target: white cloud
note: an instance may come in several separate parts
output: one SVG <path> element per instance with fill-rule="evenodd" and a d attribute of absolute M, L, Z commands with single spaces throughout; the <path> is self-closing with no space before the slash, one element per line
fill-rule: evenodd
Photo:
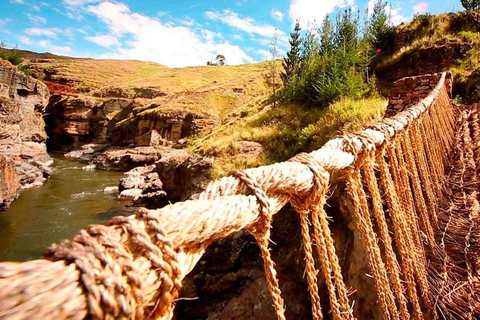
<path fill-rule="evenodd" d="M 217 36 L 210 34 L 199 35 L 193 30 L 185 26 L 177 26 L 171 23 L 162 23 L 157 19 L 133 12 L 126 5 L 119 3 L 103 2 L 97 5 L 87 7 L 87 11 L 94 15 L 107 25 L 111 35 L 120 39 L 125 36 L 131 38 L 118 48 L 116 53 L 104 55 L 104 58 L 133 59 L 157 62 L 172 67 L 203 65 L 220 53 L 226 56 L 228 64 L 238 64 L 255 61 L 240 48 L 225 41 L 221 42 L 215 41 Z"/>
<path fill-rule="evenodd" d="M 271 14 L 274 19 L 278 21 L 282 21 L 284 17 L 284 13 L 283 13 L 280 11 L 276 10 L 272 10 Z"/>
<path fill-rule="evenodd" d="M 32 36 L 45 36 L 53 38 L 57 38 L 57 33 L 49 29 L 37 28 L 27 28 L 29 29 L 25 29 L 24 32 L 25 33 Z"/>
<path fill-rule="evenodd" d="M 189 27 L 194 25 L 195 24 L 195 20 L 189 17 L 185 17 L 184 19 L 180 19 L 178 20 L 182 25 L 189 26 Z"/>
<path fill-rule="evenodd" d="M 278 31 L 274 26 L 263 24 L 259 24 L 255 22 L 252 18 L 242 18 L 236 13 L 229 10 L 225 10 L 221 12 L 206 11 L 205 16 L 212 20 L 217 20 L 232 27 L 245 32 L 252 34 L 257 34 L 262 36 L 272 38 L 276 31 L 279 36 L 285 34 L 281 31 Z"/>
<path fill-rule="evenodd" d="M 6 24 L 11 22 L 12 20 L 9 18 L 0 18 L 0 26 L 2 26 Z"/>
<path fill-rule="evenodd" d="M 421 2 L 414 5 L 414 13 L 417 14 L 421 14 L 425 13 L 428 9 L 428 3 L 424 2 Z"/>
<path fill-rule="evenodd" d="M 213 32 L 209 30 L 205 29 L 201 31 L 204 38 L 207 42 L 211 42 L 215 40 L 217 38 L 221 39 L 223 36 L 221 33 L 217 32 Z"/>
<path fill-rule="evenodd" d="M 409 20 L 409 18 L 402 15 L 401 12 L 402 8 L 400 7 L 392 7 L 391 4 L 388 4 L 387 9 L 390 15 L 390 20 L 392 25 L 396 26 L 408 20 Z M 367 8 L 370 15 L 373 11 L 375 0 L 370 0 L 367 5 Z"/>
<path fill-rule="evenodd" d="M 105 47 L 119 46 L 121 44 L 120 43 L 116 37 L 111 35 L 97 35 L 99 36 L 87 37 L 86 38 L 87 40 L 97 44 L 98 45 Z"/>
<path fill-rule="evenodd" d="M 102 0 L 62 0 L 63 3 L 69 6 L 82 6 L 88 4 L 92 4 L 100 2 Z"/>
<path fill-rule="evenodd" d="M 401 12 L 401 8 L 399 7 L 395 7 L 397 8 L 390 7 L 391 23 L 395 26 L 396 26 L 410 19 L 409 18 L 402 15 Z"/>
<path fill-rule="evenodd" d="M 27 45 L 33 44 L 32 43 L 31 39 L 25 36 L 20 36 L 19 39 L 20 42 Z"/>
<path fill-rule="evenodd" d="M 46 40 L 42 40 L 37 44 L 41 47 L 46 49 L 50 52 L 56 54 L 62 54 L 69 53 L 73 50 L 70 47 L 66 46 L 59 46 L 52 44 L 48 41 Z"/>
<path fill-rule="evenodd" d="M 330 0 L 326 1 L 320 0 L 293 0 L 290 4 L 289 10 L 289 14 L 290 18 L 294 21 L 298 19 L 300 20 L 300 24 L 302 28 L 307 29 L 309 28 L 316 22 L 317 25 L 321 23 L 325 17 L 327 15 L 333 12 L 337 8 L 343 8 L 354 4 L 354 0 Z"/>
<path fill-rule="evenodd" d="M 31 13 L 25 13 L 29 20 L 35 24 L 45 24 L 47 21 L 47 19 L 43 17 L 30 14 Z"/>
<path fill-rule="evenodd" d="M 369 0 L 368 4 L 367 5 L 368 14 L 370 15 L 373 11 L 375 3 L 376 0 Z"/>
<path fill-rule="evenodd" d="M 22 0 L 10 0 L 11 3 L 22 4 L 25 2 Z"/>
<path fill-rule="evenodd" d="M 263 49 L 259 49 L 257 52 L 261 55 L 263 60 L 271 60 L 272 56 L 271 52 L 268 51 Z"/>
<path fill-rule="evenodd" d="M 235 34 L 231 37 L 234 39 L 239 41 L 243 41 L 244 39 L 242 35 L 240 34 Z"/>

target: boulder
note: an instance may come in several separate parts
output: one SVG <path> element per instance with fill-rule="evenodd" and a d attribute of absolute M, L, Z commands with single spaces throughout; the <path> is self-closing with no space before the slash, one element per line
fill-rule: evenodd
<path fill-rule="evenodd" d="M 99 169 L 114 171 L 127 171 L 139 166 L 149 165 L 154 163 L 161 158 L 163 152 L 165 152 L 166 148 L 154 147 L 150 146 L 148 147 L 111 147 L 102 152 L 93 159 L 93 164 L 96 164 Z"/>
<path fill-rule="evenodd" d="M 118 194 L 119 189 L 118 186 L 113 186 L 109 187 L 105 187 L 103 191 L 104 193 L 109 194 Z"/>
<path fill-rule="evenodd" d="M 118 199 L 121 200 L 130 200 L 135 201 L 139 199 L 142 195 L 143 192 L 142 189 L 136 188 L 132 189 L 130 189 L 124 190 L 119 193 Z"/>
<path fill-rule="evenodd" d="M 205 189 L 211 179 L 211 172 L 213 164 L 213 159 L 191 154 L 183 149 L 170 149 L 168 153 L 163 153 L 161 159 L 155 163 L 158 175 L 163 184 L 163 189 L 167 194 L 169 200 L 173 202 L 186 200 L 195 194 L 199 193 Z"/>
<path fill-rule="evenodd" d="M 236 155 L 257 158 L 261 156 L 264 152 L 265 150 L 263 146 L 260 143 L 251 141 L 238 141 L 237 143 L 236 141 L 237 151 Z"/>
<path fill-rule="evenodd" d="M 89 143 L 91 144 L 86 144 L 80 147 L 81 148 L 67 153 L 66 152 L 65 157 L 79 160 L 89 162 L 91 161 L 109 146 L 108 144 L 103 144 Z"/>
<path fill-rule="evenodd" d="M 141 199 L 143 204 L 150 203 L 154 203 L 165 198 L 166 193 L 162 189 L 162 182 L 157 174 L 155 165 L 151 165 L 147 166 L 143 166 L 137 167 L 125 173 L 123 178 L 120 179 L 118 188 L 119 192 L 119 200 L 131 200 L 136 201 Z"/>

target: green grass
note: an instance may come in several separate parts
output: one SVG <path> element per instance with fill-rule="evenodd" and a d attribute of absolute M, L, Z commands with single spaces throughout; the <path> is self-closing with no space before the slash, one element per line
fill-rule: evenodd
<path fill-rule="evenodd" d="M 354 132 L 374 123 L 382 118 L 387 104 L 385 99 L 377 97 L 359 100 L 343 99 L 322 110 L 318 109 L 310 109 L 296 105 L 283 106 L 275 108 L 257 106 L 249 111 L 247 116 L 232 123 L 228 123 L 220 127 L 206 137 L 197 137 L 190 140 L 190 150 L 208 156 L 216 157 L 213 175 L 218 178 L 227 174 L 232 170 L 284 161 L 301 152 L 309 152 L 319 148 L 331 138 L 341 133 Z M 244 140 L 259 142 L 265 149 L 264 157 L 258 158 L 238 157 L 237 142 Z"/>

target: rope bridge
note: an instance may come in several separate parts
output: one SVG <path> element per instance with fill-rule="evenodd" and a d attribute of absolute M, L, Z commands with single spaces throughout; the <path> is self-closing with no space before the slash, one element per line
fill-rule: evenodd
<path fill-rule="evenodd" d="M 182 281 L 194 267 L 210 244 L 241 230 L 248 230 L 255 238 L 262 254 L 267 282 L 278 319 L 285 319 L 285 308 L 274 263 L 269 250 L 270 232 L 273 216 L 289 202 L 299 214 L 313 319 L 323 319 L 330 312 L 333 319 L 354 319 L 353 302 L 349 298 L 324 206 L 326 201 L 331 173 L 341 172 L 346 180 L 348 192 L 354 207 L 354 218 L 366 251 L 378 298 L 385 319 L 474 319 L 480 317 L 480 283 L 476 274 L 480 261 L 476 254 L 480 248 L 478 188 L 480 169 L 475 161 L 480 155 L 480 123 L 478 109 L 456 110 L 450 102 L 444 73 L 435 89 L 419 103 L 357 134 L 341 136 L 330 141 L 322 148 L 309 154 L 303 153 L 287 162 L 236 172 L 230 176 L 211 183 L 198 199 L 178 203 L 156 210 L 140 209 L 134 216 L 113 218 L 107 225 L 93 225 L 79 232 L 75 237 L 50 247 L 42 260 L 19 263 L 8 262 L 0 263 L 0 319 L 171 319 Z M 328 291 L 330 310 L 322 310 L 318 284 L 319 272 L 314 256 L 318 258 Z"/>

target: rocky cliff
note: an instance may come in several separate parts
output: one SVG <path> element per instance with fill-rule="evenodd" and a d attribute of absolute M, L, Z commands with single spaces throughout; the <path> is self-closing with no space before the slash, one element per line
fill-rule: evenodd
<path fill-rule="evenodd" d="M 46 144 L 47 137 L 43 117 L 50 96 L 47 87 L 39 81 L 27 76 L 8 63 L 0 61 L 0 152 L 5 158 L 1 163 L 2 168 L 8 168 L 0 179 L 0 189 L 9 191 L 0 194 L 0 201 L 5 209 L 11 200 L 16 197 L 17 192 L 12 192 L 16 187 L 6 187 L 8 181 L 18 181 L 20 188 L 26 188 L 42 184 L 45 179 L 50 175 L 50 166 L 52 162 L 47 153 Z M 15 174 L 10 170 L 12 162 L 15 168 Z"/>

